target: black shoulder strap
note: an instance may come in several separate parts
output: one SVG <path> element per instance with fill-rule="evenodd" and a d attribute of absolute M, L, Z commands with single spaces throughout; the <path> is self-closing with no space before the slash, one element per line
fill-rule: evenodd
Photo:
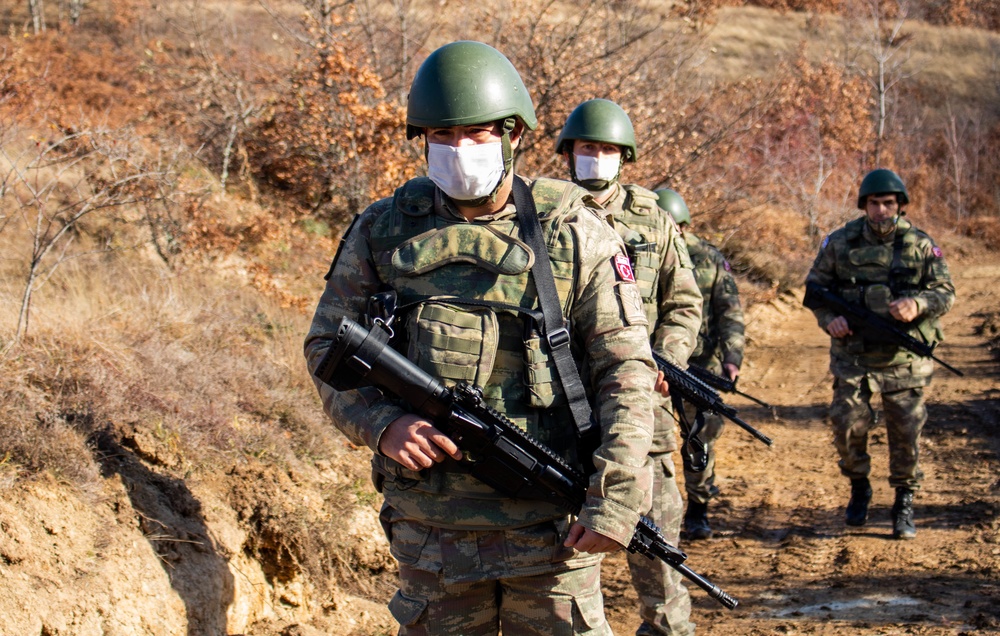
<path fill-rule="evenodd" d="M 570 349 L 570 335 L 563 317 L 547 250 L 542 237 L 542 231 L 533 197 L 527 184 L 516 174 L 513 179 L 513 195 L 517 216 L 524 241 L 536 255 L 531 272 L 538 294 L 544 321 L 542 328 L 557 368 L 559 378 L 567 397 L 578 435 L 582 438 L 596 432 L 591 416 L 592 412 L 577 368 Z"/>

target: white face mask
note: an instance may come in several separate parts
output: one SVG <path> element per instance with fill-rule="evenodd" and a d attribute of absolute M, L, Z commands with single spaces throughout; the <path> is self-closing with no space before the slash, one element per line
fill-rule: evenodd
<path fill-rule="evenodd" d="M 498 184 L 504 173 L 503 146 L 501 142 L 488 143 L 455 147 L 442 144 L 428 143 L 428 177 L 451 198 L 459 201 L 477 199 L 491 194 Z"/>
<path fill-rule="evenodd" d="M 610 182 L 614 180 L 618 175 L 620 167 L 620 156 L 612 155 L 603 155 L 599 157 L 585 156 L 574 153 L 574 161 L 576 176 L 579 181 L 585 181 L 594 180 Z"/>

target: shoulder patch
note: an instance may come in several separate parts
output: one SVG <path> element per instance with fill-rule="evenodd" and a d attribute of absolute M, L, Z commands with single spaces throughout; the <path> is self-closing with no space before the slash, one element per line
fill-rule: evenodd
<path fill-rule="evenodd" d="M 932 249 L 932 251 L 933 255 L 937 258 L 943 258 L 943 252 L 940 247 L 939 247 L 935 245 Z"/>
<path fill-rule="evenodd" d="M 613 265 L 618 278 L 618 280 L 633 283 L 635 282 L 635 277 L 630 263 L 628 258 L 625 254 L 619 253 L 613 257 Z"/>
<path fill-rule="evenodd" d="M 822 249 L 826 248 L 830 240 L 830 235 L 827 235 L 823 240 L 821 244 L 821 249 Z"/>
<path fill-rule="evenodd" d="M 723 268 L 724 268 L 726 272 L 731 272 L 731 266 L 728 260 L 723 260 Z"/>

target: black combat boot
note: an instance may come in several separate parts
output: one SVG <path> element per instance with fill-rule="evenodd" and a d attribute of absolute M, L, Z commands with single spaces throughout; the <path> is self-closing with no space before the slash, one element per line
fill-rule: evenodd
<path fill-rule="evenodd" d="M 684 532 L 689 540 L 700 540 L 712 538 L 712 531 L 709 525 L 707 517 L 707 504 L 689 500 L 688 505 L 684 518 Z"/>
<path fill-rule="evenodd" d="M 892 510 L 893 524 L 893 539 L 905 540 L 914 539 L 916 535 L 916 531 L 913 516 L 913 491 L 907 488 L 897 488 L 895 502 Z"/>
<path fill-rule="evenodd" d="M 867 519 L 868 509 L 872 494 L 870 483 L 867 477 L 851 479 L 851 497 L 846 509 L 845 520 L 846 524 L 850 526 L 861 526 L 865 525 Z"/>

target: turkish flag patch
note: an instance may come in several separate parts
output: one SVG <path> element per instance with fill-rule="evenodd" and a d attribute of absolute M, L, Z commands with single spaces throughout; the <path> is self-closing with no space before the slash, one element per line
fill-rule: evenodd
<path fill-rule="evenodd" d="M 635 277 L 631 265 L 627 256 L 620 253 L 614 257 L 613 264 L 618 276 L 619 280 L 634 283 L 635 281 Z"/>
<path fill-rule="evenodd" d="M 937 246 L 933 246 L 932 251 L 933 255 L 937 258 L 942 258 L 943 256 L 943 251 Z"/>

